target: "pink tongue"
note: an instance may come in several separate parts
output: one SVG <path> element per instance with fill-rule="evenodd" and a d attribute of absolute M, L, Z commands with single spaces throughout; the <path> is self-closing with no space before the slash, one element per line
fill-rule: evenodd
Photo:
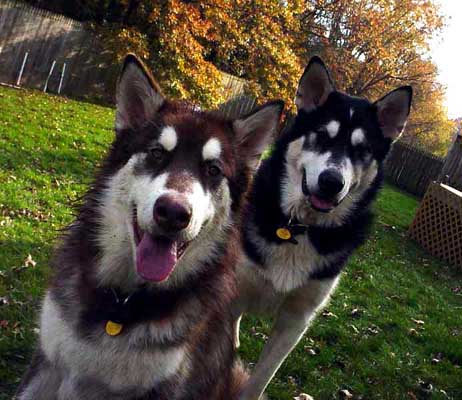
<path fill-rule="evenodd" d="M 314 206 L 319 209 L 324 210 L 330 210 L 334 206 L 332 202 L 325 201 L 314 195 L 311 195 L 310 200 L 313 206 Z"/>
<path fill-rule="evenodd" d="M 136 254 L 136 263 L 137 273 L 144 279 L 157 282 L 161 282 L 168 278 L 168 277 L 174 269 L 177 261 L 177 247 L 175 242 L 165 238 L 153 238 L 148 234 L 144 234 L 140 243 L 138 244 Z"/>

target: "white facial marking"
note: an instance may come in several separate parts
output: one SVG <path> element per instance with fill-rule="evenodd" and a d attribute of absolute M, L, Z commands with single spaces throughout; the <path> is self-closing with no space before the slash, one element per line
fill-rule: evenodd
<path fill-rule="evenodd" d="M 174 128 L 170 126 L 166 126 L 168 127 L 163 128 L 159 138 L 159 142 L 167 151 L 171 151 L 176 147 L 177 143 L 177 134 Z"/>
<path fill-rule="evenodd" d="M 308 138 L 308 142 L 310 146 L 313 146 L 315 144 L 316 140 L 316 133 L 312 132 L 312 134 L 311 132 Z"/>
<path fill-rule="evenodd" d="M 330 138 L 335 138 L 335 137 L 338 133 L 340 127 L 340 123 L 338 121 L 332 120 L 326 125 L 326 129 L 328 133 Z"/>
<path fill-rule="evenodd" d="M 341 165 L 340 172 L 344 179 L 345 184 L 344 185 L 343 190 L 338 194 L 339 199 L 343 199 L 347 194 L 350 189 L 352 182 L 353 182 L 354 172 L 353 164 L 349 158 L 345 158 L 342 163 Z"/>
<path fill-rule="evenodd" d="M 351 137 L 351 142 L 353 146 L 355 146 L 364 142 L 365 138 L 364 132 L 363 129 L 359 128 L 357 128 L 353 130 Z"/>
<path fill-rule="evenodd" d="M 299 169 L 305 169 L 306 179 L 306 183 L 309 190 L 313 191 L 317 187 L 318 183 L 319 176 L 322 172 L 328 168 L 328 162 L 332 155 L 330 152 L 322 153 L 315 152 L 311 151 L 303 151 L 299 161 Z"/>
<path fill-rule="evenodd" d="M 168 175 L 170 175 L 166 172 L 153 179 L 147 176 L 140 179 L 133 189 L 134 201 L 137 206 L 137 212 L 138 223 L 141 229 L 149 231 L 153 223 L 152 212 L 153 206 L 160 196 L 171 193 L 178 193 L 178 190 L 167 188 Z M 183 188 L 182 193 L 187 199 L 192 208 L 192 215 L 190 223 L 183 233 L 190 240 L 197 236 L 204 223 L 213 218 L 215 211 L 210 192 L 205 191 L 201 183 L 196 180 L 192 180 Z"/>
<path fill-rule="evenodd" d="M 210 138 L 206 143 L 203 148 L 202 153 L 203 159 L 206 160 L 216 159 L 220 157 L 222 150 L 221 144 L 219 140 L 215 138 Z"/>
<path fill-rule="evenodd" d="M 350 108 L 350 119 L 353 117 L 354 113 L 354 109 L 352 108 Z"/>
<path fill-rule="evenodd" d="M 194 237 L 198 234 L 204 223 L 213 217 L 215 211 L 210 192 L 204 190 L 203 186 L 198 181 L 194 181 L 190 192 L 186 194 L 190 204 L 193 206 L 193 211 L 189 229 Z"/>
<path fill-rule="evenodd" d="M 153 221 L 153 208 L 158 198 L 169 193 L 173 193 L 174 191 L 166 187 L 169 175 L 167 171 L 153 179 L 149 176 L 144 176 L 137 178 L 132 188 L 133 203 L 136 204 L 137 210 L 137 221 L 140 227 L 144 231 L 150 231 Z"/>

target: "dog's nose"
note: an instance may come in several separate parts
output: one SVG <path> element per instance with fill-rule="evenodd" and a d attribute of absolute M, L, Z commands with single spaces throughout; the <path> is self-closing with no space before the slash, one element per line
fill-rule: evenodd
<path fill-rule="evenodd" d="M 189 224 L 192 214 L 192 210 L 186 198 L 180 194 L 169 194 L 159 197 L 155 203 L 153 213 L 155 222 L 164 230 L 169 233 L 176 233 L 186 228 Z"/>
<path fill-rule="evenodd" d="M 318 184 L 321 194 L 326 197 L 331 198 L 341 192 L 345 184 L 345 181 L 342 175 L 335 169 L 327 169 L 320 174 L 318 180 Z"/>

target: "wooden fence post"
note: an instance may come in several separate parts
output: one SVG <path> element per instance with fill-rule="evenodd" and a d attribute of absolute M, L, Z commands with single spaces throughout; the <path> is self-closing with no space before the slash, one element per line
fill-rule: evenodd
<path fill-rule="evenodd" d="M 49 80 L 52 74 L 56 64 L 56 60 L 54 60 L 52 64 L 48 75 L 44 86 L 43 92 L 46 92 L 48 87 Z"/>
<path fill-rule="evenodd" d="M 458 189 L 458 190 L 462 190 L 462 133 L 460 130 L 456 133 L 451 147 L 446 156 L 445 161 L 440 174 L 438 177 L 438 181 L 441 182 L 446 183 Z"/>
<path fill-rule="evenodd" d="M 29 54 L 30 53 L 26 52 L 21 66 L 19 74 L 17 80 L 16 85 L 19 86 L 20 86 L 21 81 L 24 70 L 27 60 Z"/>
<path fill-rule="evenodd" d="M 66 67 L 66 63 L 64 63 L 63 66 L 61 73 L 61 74 L 58 90 L 58 94 L 62 93 L 61 92 L 63 81 L 65 73 Z"/>

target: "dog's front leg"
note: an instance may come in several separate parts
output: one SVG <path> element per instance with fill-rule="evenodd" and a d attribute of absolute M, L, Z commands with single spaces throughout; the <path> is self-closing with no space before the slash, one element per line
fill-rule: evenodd
<path fill-rule="evenodd" d="M 245 388 L 240 396 L 240 400 L 258 400 L 263 393 L 266 387 L 285 359 L 301 338 L 306 330 L 310 321 L 318 310 L 327 302 L 330 294 L 337 284 L 338 278 L 319 281 L 311 281 L 305 286 L 295 291 L 288 296 L 280 308 L 276 321 L 269 339 L 264 348 L 257 364 Z"/>

